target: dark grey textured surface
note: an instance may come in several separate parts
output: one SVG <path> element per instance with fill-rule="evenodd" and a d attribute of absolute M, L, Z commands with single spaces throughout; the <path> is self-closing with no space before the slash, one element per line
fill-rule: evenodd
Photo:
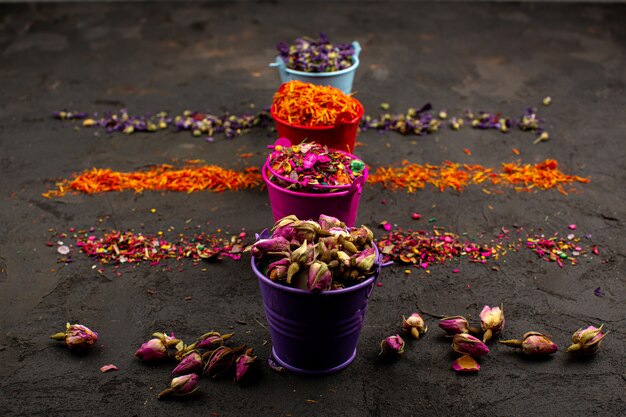
<path fill-rule="evenodd" d="M 2 415 L 204 415 L 237 416 L 282 415 L 477 415 L 621 415 L 625 409 L 624 333 L 626 296 L 624 270 L 625 93 L 626 9 L 623 5 L 416 3 L 317 3 L 290 5 L 286 2 L 208 3 L 0 5 L 0 407 Z M 411 213 L 416 211 L 457 232 L 487 238 L 512 225 L 563 233 L 569 223 L 577 223 L 579 233 L 591 233 L 606 263 L 597 259 L 562 269 L 522 252 L 502 258 L 499 273 L 483 266 L 461 263 L 461 274 L 452 274 L 452 264 L 405 276 L 402 267 L 387 268 L 373 294 L 356 361 L 342 373 L 322 378 L 279 376 L 263 366 L 260 382 L 244 389 L 227 381 L 202 381 L 202 394 L 190 401 L 159 403 L 155 393 L 167 384 L 170 365 L 145 366 L 132 355 L 152 331 L 168 330 L 188 340 L 207 330 L 233 330 L 265 360 L 269 352 L 261 300 L 247 261 L 226 261 L 202 267 L 171 262 L 171 272 L 149 267 L 125 268 L 119 278 L 107 268 L 103 276 L 91 269 L 94 262 L 76 253 L 75 263 L 57 266 L 55 249 L 46 247 L 49 231 L 88 227 L 129 228 L 152 233 L 173 226 L 181 232 L 187 219 L 210 228 L 256 231 L 272 223 L 265 191 L 255 190 L 222 194 L 118 193 L 47 200 L 40 196 L 55 179 L 92 166 L 129 170 L 178 159 L 201 158 L 220 165 L 242 167 L 238 152 L 256 153 L 246 164 L 261 165 L 272 134 L 259 130 L 229 142 L 221 138 L 211 145 L 184 133 L 95 135 L 91 129 L 72 130 L 48 116 L 60 107 L 94 112 L 125 106 L 133 112 L 192 109 L 239 112 L 268 105 L 278 84 L 277 74 L 268 67 L 277 41 L 322 31 L 341 41 L 360 40 L 364 50 L 354 86 L 368 113 L 376 113 L 380 101 L 388 101 L 397 112 L 428 101 L 455 114 L 468 107 L 517 115 L 549 94 L 554 105 L 540 109 L 552 140 L 532 146 L 532 134 L 449 130 L 419 138 L 364 132 L 358 152 L 373 167 L 403 160 L 438 163 L 444 159 L 493 165 L 514 159 L 510 148 L 519 147 L 524 163 L 558 158 L 564 171 L 591 177 L 592 182 L 566 198 L 555 191 L 519 194 L 484 195 L 478 186 L 459 194 L 426 189 L 410 195 L 367 186 L 357 220 L 374 228 L 381 219 L 412 227 Z M 611 331 L 598 357 L 586 362 L 575 361 L 562 351 L 547 361 L 529 361 L 496 344 L 478 376 L 460 377 L 451 372 L 449 341 L 441 337 L 434 318 L 427 317 L 431 329 L 424 339 L 411 344 L 403 360 L 388 366 L 375 361 L 379 339 L 398 331 L 398 319 L 418 307 L 432 313 L 477 315 L 479 306 L 505 304 L 508 338 L 532 329 L 548 333 L 564 350 L 572 332 L 583 325 L 605 323 Z M 88 356 L 75 357 L 46 338 L 68 321 L 84 323 L 100 332 L 100 342 Z M 114 362 L 121 370 L 102 375 L 99 366 Z M 594 288 L 601 287 L 607 296 L 595 297 Z"/>

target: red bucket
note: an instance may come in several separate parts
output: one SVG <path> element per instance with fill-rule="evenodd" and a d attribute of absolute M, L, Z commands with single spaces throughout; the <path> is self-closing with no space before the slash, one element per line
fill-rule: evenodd
<path fill-rule="evenodd" d="M 311 141 L 315 141 L 330 148 L 337 149 L 351 153 L 354 151 L 359 123 L 364 113 L 364 107 L 359 101 L 353 98 L 358 105 L 358 111 L 356 117 L 352 118 L 346 113 L 338 115 L 335 126 L 302 126 L 288 123 L 288 122 L 278 118 L 272 105 L 271 114 L 275 122 L 277 132 L 279 138 L 287 138 L 293 143 L 300 143 L 305 140 Z"/>

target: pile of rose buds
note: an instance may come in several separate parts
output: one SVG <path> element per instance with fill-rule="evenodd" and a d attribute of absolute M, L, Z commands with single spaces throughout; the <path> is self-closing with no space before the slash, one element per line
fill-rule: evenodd
<path fill-rule="evenodd" d="M 462 355 L 450 365 L 454 371 L 461 373 L 472 373 L 480 371 L 480 366 L 476 359 L 488 354 L 490 350 L 486 343 L 492 340 L 504 330 L 505 319 L 502 305 L 498 307 L 485 306 L 480 314 L 480 327 L 472 327 L 465 317 L 459 316 L 446 317 L 440 320 L 438 325 L 448 336 L 452 337 L 452 349 Z M 557 352 L 558 346 L 542 333 L 532 331 L 524 334 L 521 340 L 498 340 L 502 344 L 521 349 L 525 355 L 536 357 L 548 356 Z M 603 330 L 604 324 L 598 328 L 591 326 L 577 330 L 572 337 L 572 344 L 566 350 L 581 355 L 593 355 L 598 351 L 601 341 L 608 333 Z M 381 343 L 379 357 L 386 359 L 397 359 L 404 353 L 406 344 L 400 335 L 396 334 L 383 339 Z M 419 313 L 413 313 L 407 318 L 403 317 L 402 330 L 416 340 L 429 330 Z"/>
<path fill-rule="evenodd" d="M 212 331 L 199 336 L 191 345 L 186 345 L 183 341 L 165 333 L 153 333 L 153 338 L 142 344 L 135 354 L 140 359 L 151 362 L 166 360 L 174 360 L 179 362 L 172 372 L 173 378 L 169 387 L 158 394 L 159 399 L 170 396 L 181 397 L 190 395 L 197 391 L 201 376 L 207 376 L 214 379 L 231 375 L 236 382 L 243 384 L 249 381 L 256 362 L 257 357 L 252 355 L 253 350 L 243 345 L 236 347 L 231 347 L 224 345 L 234 334 L 222 334 Z"/>
<path fill-rule="evenodd" d="M 358 228 L 348 228 L 342 221 L 330 216 L 320 215 L 318 222 L 310 220 L 299 220 L 294 214 L 276 221 L 269 238 L 260 240 L 246 249 L 256 258 L 258 269 L 271 280 L 289 286 L 315 292 L 340 289 L 361 283 L 375 272 L 377 255 L 373 242 L 373 232 L 365 226 Z"/>

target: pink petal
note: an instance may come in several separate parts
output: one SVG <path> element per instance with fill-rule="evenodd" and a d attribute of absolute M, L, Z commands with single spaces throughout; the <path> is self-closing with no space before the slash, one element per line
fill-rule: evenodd
<path fill-rule="evenodd" d="M 459 372 L 477 372 L 480 370 L 480 366 L 472 357 L 468 355 L 464 355 L 453 362 L 451 366 L 454 371 Z"/>
<path fill-rule="evenodd" d="M 117 371 L 118 369 L 115 365 L 111 364 L 107 365 L 105 365 L 100 368 L 100 371 L 104 373 L 104 372 L 113 371 Z"/>

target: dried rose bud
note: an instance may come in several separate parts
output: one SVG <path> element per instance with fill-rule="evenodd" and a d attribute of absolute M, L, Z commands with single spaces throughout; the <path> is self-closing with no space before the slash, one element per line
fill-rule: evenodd
<path fill-rule="evenodd" d="M 296 223 L 300 221 L 295 215 L 289 215 L 277 221 L 274 225 L 272 229 L 272 231 L 276 230 L 277 228 Z"/>
<path fill-rule="evenodd" d="M 355 254 L 359 252 L 359 251 L 356 246 L 345 237 L 342 235 L 340 235 L 338 240 L 343 249 L 351 254 Z"/>
<path fill-rule="evenodd" d="M 343 236 L 344 237 L 350 237 L 350 233 L 348 232 L 346 228 L 340 227 L 333 227 L 328 230 L 328 231 L 331 235 L 336 237 L 338 238 Z"/>
<path fill-rule="evenodd" d="M 370 247 L 365 249 L 356 255 L 355 256 L 355 263 L 357 267 L 362 271 L 366 273 L 370 271 L 374 265 L 376 260 L 376 255 L 374 247 Z"/>
<path fill-rule="evenodd" d="M 235 379 L 236 382 L 240 382 L 245 381 L 249 377 L 252 367 L 256 363 L 257 357 L 252 355 L 253 350 L 254 349 L 250 348 L 242 355 L 237 358 L 235 364 L 236 368 Z"/>
<path fill-rule="evenodd" d="M 332 281 L 332 275 L 328 267 L 328 265 L 320 261 L 316 261 L 311 264 L 308 273 L 308 278 L 307 287 L 310 291 L 317 292 L 326 290 L 330 289 Z"/>
<path fill-rule="evenodd" d="M 373 240 L 373 234 L 370 229 L 365 226 L 361 226 L 360 228 L 353 229 L 350 231 L 351 241 L 358 247 L 363 247 L 368 244 Z"/>
<path fill-rule="evenodd" d="M 220 333 L 212 331 L 204 334 L 198 338 L 195 347 L 199 349 L 214 349 L 224 345 L 224 342 L 234 336 L 234 333 L 232 333 L 221 335 Z"/>
<path fill-rule="evenodd" d="M 167 358 L 167 348 L 161 340 L 157 338 L 154 338 L 142 344 L 140 348 L 136 351 L 135 355 L 141 359 L 145 361 L 150 361 L 161 360 Z"/>
<path fill-rule="evenodd" d="M 306 240 L 313 243 L 320 232 L 324 236 L 328 236 L 329 234 L 321 228 L 317 222 L 309 221 L 303 221 L 293 226 L 293 227 L 296 232 L 296 239 L 300 242 Z"/>
<path fill-rule="evenodd" d="M 290 252 L 290 242 L 282 236 L 272 238 L 260 240 L 251 246 L 250 249 L 251 254 L 256 258 L 261 258 L 267 255 L 281 255 L 283 254 L 288 256 Z"/>
<path fill-rule="evenodd" d="M 379 356 L 383 357 L 392 358 L 396 358 L 404 353 L 405 343 L 403 339 L 398 335 L 394 335 L 386 338 L 381 341 L 381 350 Z"/>
<path fill-rule="evenodd" d="M 310 259 L 313 254 L 314 250 L 314 246 L 307 243 L 307 240 L 304 240 L 303 244 L 299 248 L 295 250 L 291 254 L 290 259 L 292 263 L 297 263 L 303 265 L 309 262 Z"/>
<path fill-rule="evenodd" d="M 338 260 L 340 264 L 344 266 L 346 268 L 350 268 L 351 264 L 351 259 L 350 255 L 343 251 L 336 251 L 337 260 Z"/>
<path fill-rule="evenodd" d="M 346 227 L 345 223 L 334 217 L 325 215 L 323 215 L 323 214 L 319 216 L 319 224 L 322 229 L 327 231 L 332 228 L 335 227 L 345 228 Z"/>
<path fill-rule="evenodd" d="M 87 327 L 79 324 L 75 324 L 71 325 L 68 321 L 66 324 L 66 331 L 57 333 L 49 337 L 55 340 L 62 341 L 66 344 L 68 348 L 78 351 L 86 349 L 93 345 L 98 340 L 98 333 L 91 330 Z"/>
<path fill-rule="evenodd" d="M 231 348 L 226 346 L 220 346 L 214 351 L 210 355 L 204 367 L 203 374 L 213 378 L 219 377 L 230 370 L 235 360 L 238 352 Z"/>
<path fill-rule="evenodd" d="M 585 329 L 579 329 L 573 334 L 572 339 L 573 344 L 567 348 L 567 352 L 579 352 L 586 355 L 590 355 L 595 354 L 598 350 L 602 339 L 610 332 L 602 332 L 604 324 L 597 328 L 591 325 Z"/>
<path fill-rule="evenodd" d="M 272 238 L 275 238 L 282 237 L 291 242 L 295 239 L 296 239 L 296 231 L 293 227 L 292 225 L 286 225 L 276 228 L 272 233 Z"/>
<path fill-rule="evenodd" d="M 469 323 L 464 317 L 460 316 L 453 316 L 444 318 L 439 321 L 438 326 L 445 331 L 448 335 L 452 335 L 464 333 L 469 333 Z"/>
<path fill-rule="evenodd" d="M 193 373 L 200 373 L 203 367 L 202 358 L 198 352 L 194 351 L 185 356 L 172 372 L 172 375 L 175 376 L 183 375 Z"/>
<path fill-rule="evenodd" d="M 476 358 L 484 355 L 489 353 L 489 348 L 479 339 L 466 333 L 454 335 L 452 346 L 452 349 L 457 352 L 464 355 L 469 355 Z"/>
<path fill-rule="evenodd" d="M 419 339 L 419 336 L 426 333 L 428 329 L 423 319 L 418 312 L 414 312 L 407 318 L 403 317 L 403 324 L 402 322 L 403 331 L 411 334 L 415 339 Z"/>
<path fill-rule="evenodd" d="M 480 314 L 482 331 L 484 331 L 483 338 L 483 342 L 486 342 L 491 339 L 492 336 L 497 334 L 501 332 L 504 328 L 505 320 L 504 316 L 503 309 L 499 307 L 494 307 L 484 306 L 484 307 Z"/>
<path fill-rule="evenodd" d="M 453 362 L 451 366 L 454 371 L 463 373 L 470 372 L 477 372 L 480 370 L 480 366 L 475 359 L 468 355 L 464 355 L 459 358 Z"/>
<path fill-rule="evenodd" d="M 193 393 L 199 388 L 199 384 L 200 378 L 197 374 L 190 374 L 181 376 L 172 379 L 170 387 L 158 394 L 158 398 L 160 399 L 170 395 L 179 396 L 184 396 L 189 395 Z"/>
<path fill-rule="evenodd" d="M 523 335 L 522 340 L 500 340 L 500 343 L 513 347 L 521 348 L 525 354 L 536 356 L 542 356 L 552 354 L 558 350 L 558 346 L 548 338 L 542 334 L 537 332 L 528 332 Z"/>
<path fill-rule="evenodd" d="M 288 274 L 288 269 L 291 262 L 289 258 L 283 258 L 279 260 L 271 263 L 270 263 L 268 267 L 267 275 L 270 280 L 275 281 L 286 281 Z"/>

